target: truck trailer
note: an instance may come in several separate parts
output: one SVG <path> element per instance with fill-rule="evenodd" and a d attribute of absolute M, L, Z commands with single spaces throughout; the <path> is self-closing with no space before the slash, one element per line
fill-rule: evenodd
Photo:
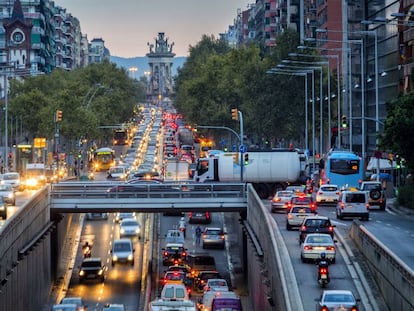
<path fill-rule="evenodd" d="M 279 189 L 283 189 L 290 184 L 301 183 L 301 169 L 300 156 L 297 151 L 282 149 L 281 150 L 245 152 L 245 153 L 224 152 L 207 158 L 202 158 L 198 160 L 194 178 L 195 182 L 240 182 L 251 183 L 260 197 L 260 198 L 265 199 L 273 195 Z"/>
<path fill-rule="evenodd" d="M 187 181 L 190 179 L 189 176 L 189 164 L 187 161 L 175 160 L 167 160 L 167 161 L 164 167 L 164 181 Z"/>

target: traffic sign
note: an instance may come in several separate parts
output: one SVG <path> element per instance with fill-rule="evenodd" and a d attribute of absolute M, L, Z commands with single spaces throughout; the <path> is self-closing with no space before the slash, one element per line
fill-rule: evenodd
<path fill-rule="evenodd" d="M 240 145 L 239 150 L 240 153 L 244 153 L 248 150 L 247 149 L 245 145 Z"/>

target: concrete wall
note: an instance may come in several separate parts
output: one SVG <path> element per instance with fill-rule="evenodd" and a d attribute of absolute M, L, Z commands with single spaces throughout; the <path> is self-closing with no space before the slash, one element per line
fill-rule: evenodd
<path fill-rule="evenodd" d="M 8 225 L 0 228 L 0 311 L 22 311 L 41 310 L 44 303 L 47 299 L 49 294 L 49 286 L 51 282 L 50 239 L 50 232 L 52 229 L 49 216 L 47 187 L 41 190 L 28 202 L 23 206 L 17 209 L 16 213 L 8 220 Z"/>
<path fill-rule="evenodd" d="M 397 257 L 384 245 L 366 230 L 364 226 L 358 221 L 354 221 L 351 227 L 351 237 L 354 241 L 367 260 L 376 281 L 388 306 L 391 310 L 408 311 L 414 310 L 414 271 Z"/>
<path fill-rule="evenodd" d="M 245 223 L 246 230 L 246 234 L 248 238 L 247 249 L 248 266 L 247 270 L 249 286 L 249 296 L 253 299 L 251 303 L 255 310 L 267 311 L 270 310 L 290 310 L 301 311 L 303 308 L 294 272 L 289 255 L 278 228 L 274 220 L 268 210 L 263 204 L 251 185 L 248 185 L 248 202 L 247 219 Z"/>

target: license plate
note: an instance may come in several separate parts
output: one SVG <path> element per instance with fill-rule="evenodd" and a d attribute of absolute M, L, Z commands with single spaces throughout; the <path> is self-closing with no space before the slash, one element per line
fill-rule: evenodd
<path fill-rule="evenodd" d="M 321 277 L 322 281 L 323 280 L 327 279 L 327 275 L 326 274 L 322 274 Z"/>
<path fill-rule="evenodd" d="M 323 250 L 325 250 L 325 247 L 319 246 L 320 247 L 316 246 L 318 247 L 313 247 L 313 249 L 318 251 Z"/>

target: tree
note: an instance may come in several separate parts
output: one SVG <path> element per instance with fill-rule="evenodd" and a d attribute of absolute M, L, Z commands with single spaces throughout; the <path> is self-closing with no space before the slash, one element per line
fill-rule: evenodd
<path fill-rule="evenodd" d="M 386 150 L 391 150 L 394 154 L 398 154 L 402 158 L 406 160 L 405 164 L 410 172 L 414 167 L 414 155 L 411 148 L 414 146 L 414 109 L 413 111 L 414 94 L 409 94 L 409 95 L 401 97 L 394 101 L 387 103 L 387 117 L 385 124 L 383 135 L 380 138 L 381 147 Z"/>

